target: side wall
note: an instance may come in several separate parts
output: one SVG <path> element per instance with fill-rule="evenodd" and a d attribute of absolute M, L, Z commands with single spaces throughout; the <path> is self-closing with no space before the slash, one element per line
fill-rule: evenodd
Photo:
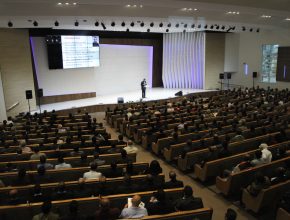
<path fill-rule="evenodd" d="M 218 85 L 219 77 L 219 73 L 220 73 L 224 72 L 224 68 L 225 46 L 225 35 L 227 34 L 221 33 L 207 33 L 206 35 L 205 56 L 205 89 L 215 89 L 219 88 L 219 83 Z"/>
<path fill-rule="evenodd" d="M 28 106 L 27 101 L 25 95 L 25 90 L 32 90 L 35 95 L 34 88 L 33 75 L 30 50 L 29 37 L 28 30 L 4 29 L 0 29 L 0 65 L 2 77 L 3 88 L 6 108 L 8 108 L 19 101 L 19 105 L 6 114 L 9 116 L 13 116 L 19 114 L 17 113 L 28 111 Z M 31 106 L 31 110 L 35 110 L 36 106 L 35 97 L 30 102 Z"/>
<path fill-rule="evenodd" d="M 231 83 L 246 86 L 251 88 L 253 84 L 252 77 L 252 72 L 258 72 L 258 77 L 255 81 L 255 85 L 259 85 L 260 87 L 267 88 L 268 86 L 281 89 L 289 87 L 290 84 L 286 82 L 266 83 L 261 83 L 262 55 L 262 44 L 277 44 L 280 46 L 290 46 L 290 32 L 285 32 L 276 30 L 274 31 L 270 31 L 257 33 L 255 32 L 251 33 L 249 32 L 241 33 L 227 34 L 226 40 L 225 53 L 225 69 L 236 71 L 236 73 L 232 75 Z M 243 63 L 248 64 L 248 75 L 245 75 L 244 72 Z"/>

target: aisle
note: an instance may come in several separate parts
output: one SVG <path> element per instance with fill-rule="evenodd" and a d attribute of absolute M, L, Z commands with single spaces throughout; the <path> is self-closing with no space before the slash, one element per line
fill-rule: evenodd
<path fill-rule="evenodd" d="M 254 217 L 242 209 L 234 205 L 226 199 L 210 190 L 206 187 L 199 183 L 195 181 L 187 175 L 184 174 L 177 169 L 173 167 L 150 152 L 147 151 L 139 145 L 135 145 L 139 150 L 137 156 L 137 162 L 148 162 L 150 163 L 153 159 L 158 160 L 162 168 L 166 178 L 166 182 L 168 179 L 168 173 L 172 170 L 176 172 L 178 179 L 184 182 L 184 185 L 190 185 L 193 189 L 195 195 L 202 198 L 205 207 L 209 207 L 213 208 L 213 216 L 212 220 L 224 220 L 224 214 L 228 208 L 232 208 L 238 212 L 238 216 L 237 220 L 257 220 Z M 92 115 L 94 115 L 100 123 L 102 121 L 106 128 L 108 132 L 112 134 L 112 138 L 117 138 L 119 134 L 113 129 L 108 125 L 104 119 L 105 115 L 104 113 L 96 113 Z"/>

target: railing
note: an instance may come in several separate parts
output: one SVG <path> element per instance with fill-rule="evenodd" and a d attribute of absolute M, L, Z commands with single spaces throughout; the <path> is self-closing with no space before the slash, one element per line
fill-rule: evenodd
<path fill-rule="evenodd" d="M 8 113 L 10 111 L 20 104 L 21 103 L 17 102 L 15 103 L 7 109 L 6 110 Z"/>

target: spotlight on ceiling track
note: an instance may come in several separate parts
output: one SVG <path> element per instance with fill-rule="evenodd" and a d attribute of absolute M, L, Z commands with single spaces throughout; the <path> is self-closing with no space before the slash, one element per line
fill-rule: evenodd
<path fill-rule="evenodd" d="M 208 25 L 206 25 L 205 24 L 204 29 L 207 29 Z"/>
<path fill-rule="evenodd" d="M 187 28 L 188 25 L 186 24 L 184 24 L 184 28 Z"/>
<path fill-rule="evenodd" d="M 111 26 L 114 27 L 115 26 L 115 22 L 111 22 Z"/>
<path fill-rule="evenodd" d="M 160 23 L 159 26 L 160 28 L 163 27 L 163 23 Z"/>
<path fill-rule="evenodd" d="M 166 29 L 167 34 L 169 31 L 169 29 Z"/>
<path fill-rule="evenodd" d="M 57 28 L 59 26 L 59 22 L 57 21 L 56 20 L 54 24 Z"/>
<path fill-rule="evenodd" d="M 76 27 L 79 26 L 79 22 L 77 21 L 76 20 L 74 24 Z"/>
<path fill-rule="evenodd" d="M 179 26 L 178 22 L 175 26 L 177 29 Z"/>
<path fill-rule="evenodd" d="M 232 28 L 233 32 L 236 28 L 234 25 Z"/>
<path fill-rule="evenodd" d="M 34 21 L 33 24 L 36 28 L 38 26 L 38 22 L 36 21 Z"/>
<path fill-rule="evenodd" d="M 191 28 L 195 28 L 195 24 L 193 24 L 192 23 Z"/>
<path fill-rule="evenodd" d="M 144 27 L 144 22 L 141 22 L 140 25 L 142 27 Z"/>
<path fill-rule="evenodd" d="M 183 30 L 183 33 L 186 33 L 186 30 Z"/>
<path fill-rule="evenodd" d="M 171 27 L 171 23 L 168 23 L 167 27 L 170 28 Z"/>
<path fill-rule="evenodd" d="M 95 23 L 96 28 L 97 27 L 99 26 L 99 22 L 97 20 Z"/>
<path fill-rule="evenodd" d="M 152 21 L 150 24 L 150 27 L 153 27 L 154 25 L 154 23 Z"/>
<path fill-rule="evenodd" d="M 221 28 L 223 31 L 225 28 L 224 24 Z"/>
<path fill-rule="evenodd" d="M 134 27 L 135 23 L 134 25 L 134 22 L 131 22 L 130 26 L 133 27 Z"/>
<path fill-rule="evenodd" d="M 102 21 L 101 24 L 101 25 L 104 30 L 106 30 L 106 26 L 105 25 Z"/>
<path fill-rule="evenodd" d="M 256 31 L 258 34 L 260 31 L 259 27 Z"/>
<path fill-rule="evenodd" d="M 121 25 L 123 27 L 126 25 L 125 22 L 122 22 Z"/>
<path fill-rule="evenodd" d="M 218 25 L 216 25 L 216 29 L 219 30 L 220 28 L 220 26 Z"/>
<path fill-rule="evenodd" d="M 212 25 L 211 24 L 210 29 L 213 29 L 215 27 Z"/>
<path fill-rule="evenodd" d="M 9 28 L 13 27 L 13 24 L 10 20 L 8 23 L 8 27 L 11 27 Z"/>
<path fill-rule="evenodd" d="M 252 32 L 253 30 L 253 28 L 250 28 L 249 31 Z"/>
<path fill-rule="evenodd" d="M 201 24 L 200 25 L 199 23 L 198 28 L 201 28 Z"/>
<path fill-rule="evenodd" d="M 129 27 L 128 29 L 127 27 L 126 32 L 130 32 Z"/>
<path fill-rule="evenodd" d="M 147 32 L 150 32 L 150 29 L 147 29 Z"/>
<path fill-rule="evenodd" d="M 242 29 L 242 31 L 246 31 L 246 27 L 243 26 Z"/>

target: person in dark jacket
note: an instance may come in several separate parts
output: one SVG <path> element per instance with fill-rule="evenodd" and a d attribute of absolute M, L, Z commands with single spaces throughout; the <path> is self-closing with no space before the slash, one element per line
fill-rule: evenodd
<path fill-rule="evenodd" d="M 194 197 L 193 195 L 193 191 L 191 187 L 189 186 L 185 186 L 183 192 L 183 197 L 179 199 L 176 200 L 175 205 L 175 209 L 178 211 L 194 210 L 196 209 L 203 208 L 203 204 L 202 199 L 198 197 Z"/>
<path fill-rule="evenodd" d="M 170 181 L 164 183 L 164 187 L 165 189 L 176 188 L 183 187 L 183 182 L 176 179 L 176 173 L 174 171 L 170 171 L 169 174 Z"/>
<path fill-rule="evenodd" d="M 157 192 L 153 193 L 153 195 L 150 200 L 149 203 L 146 204 L 147 212 L 148 210 L 148 215 L 160 215 L 167 214 L 173 212 L 174 212 L 174 208 L 172 204 L 167 200 L 165 192 L 164 193 L 163 189 L 159 189 Z"/>

